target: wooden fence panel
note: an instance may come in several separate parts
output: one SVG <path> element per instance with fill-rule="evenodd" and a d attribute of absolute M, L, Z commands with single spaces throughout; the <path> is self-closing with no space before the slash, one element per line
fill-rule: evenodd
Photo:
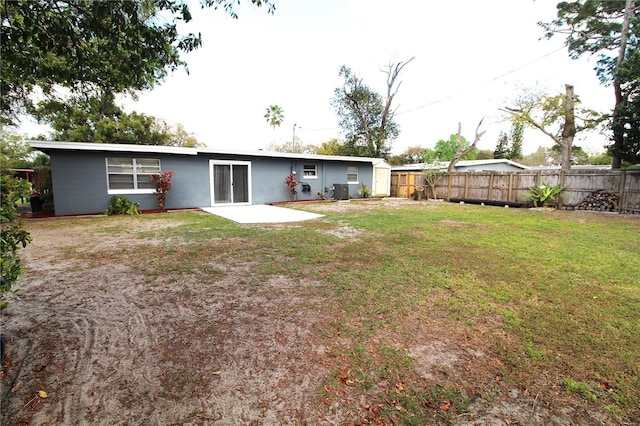
<path fill-rule="evenodd" d="M 632 213 L 640 213 L 640 170 L 635 170 L 631 171 L 626 171 L 623 175 L 624 183 L 620 198 L 620 204 L 623 210 Z"/>
<path fill-rule="evenodd" d="M 543 184 L 566 187 L 558 202 L 559 207 L 572 208 L 596 191 L 602 190 L 619 194 L 619 212 L 640 213 L 640 170 L 572 170 L 565 172 L 558 170 L 528 170 L 519 172 L 456 172 L 443 175 L 436 184 L 436 197 L 446 199 L 467 199 L 506 202 L 526 202 L 530 187 Z M 411 198 L 417 187 L 424 190 L 419 192 L 420 198 L 431 197 L 424 175 L 419 172 L 392 172 L 392 183 L 391 194 L 396 197 Z"/>

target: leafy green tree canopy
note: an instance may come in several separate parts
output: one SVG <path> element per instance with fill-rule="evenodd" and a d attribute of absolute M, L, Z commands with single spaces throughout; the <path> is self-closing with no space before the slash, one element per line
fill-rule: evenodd
<path fill-rule="evenodd" d="M 391 156 L 388 161 L 392 165 L 415 164 L 423 162 L 424 155 L 427 149 L 423 147 L 419 146 L 412 146 L 407 148 L 404 152 L 400 154 L 395 156 Z"/>
<path fill-rule="evenodd" d="M 612 132 L 612 143 L 609 147 L 609 151 L 612 156 L 612 168 L 620 168 L 623 160 L 640 162 L 640 131 L 638 131 L 640 120 L 640 88 L 638 82 L 640 78 L 640 4 L 635 0 L 580 0 L 559 2 L 557 6 L 557 18 L 549 23 L 540 23 L 549 38 L 557 34 L 566 36 L 565 42 L 572 58 L 577 58 L 585 54 L 597 55 L 599 59 L 595 69 L 600 81 L 605 84 L 613 84 L 615 102 L 609 125 Z"/>
<path fill-rule="evenodd" d="M 511 132 L 508 134 L 500 132 L 496 148 L 493 153 L 493 158 L 500 159 L 518 160 L 518 159 L 522 158 L 522 151 L 524 127 L 523 123 L 516 121 L 512 123 Z"/>
<path fill-rule="evenodd" d="M 436 144 L 434 152 L 436 160 L 444 162 L 453 160 L 454 157 L 457 152 L 457 134 L 452 134 L 448 140 L 439 140 Z M 477 149 L 475 149 L 460 159 L 465 160 L 474 160 L 477 156 Z M 464 149 L 471 147 L 471 143 L 461 136 L 461 144 Z"/>
<path fill-rule="evenodd" d="M 3 170 L 14 168 L 29 168 L 31 164 L 29 159 L 30 151 L 30 147 L 24 142 L 24 138 L 18 134 L 13 127 L 0 124 L 0 169 Z"/>
<path fill-rule="evenodd" d="M 132 144 L 178 146 L 201 146 L 196 138 L 189 134 L 181 124 L 173 126 L 155 117 L 135 112 L 126 113 L 119 107 L 115 105 L 111 96 L 106 95 L 101 97 L 81 98 L 72 98 L 66 101 L 51 100 L 40 103 L 33 113 L 39 121 L 50 124 L 54 130 L 51 139 L 73 142 L 119 143 Z"/>
<path fill-rule="evenodd" d="M 333 138 L 328 141 L 322 142 L 320 146 L 315 149 L 316 154 L 321 155 L 342 155 L 343 149 L 342 145 L 337 138 Z"/>
<path fill-rule="evenodd" d="M 387 75 L 387 92 L 385 97 L 375 92 L 366 85 L 359 76 L 353 73 L 351 69 L 343 65 L 340 69 L 339 74 L 344 80 L 343 86 L 335 89 L 332 104 L 338 117 L 339 125 L 342 129 L 346 138 L 344 145 L 345 155 L 388 158 L 390 153 L 390 144 L 399 136 L 399 127 L 394 120 L 394 111 L 391 106 L 400 84 L 397 80 L 402 70 L 413 58 L 407 61 L 389 64 L 384 71 Z"/>
<path fill-rule="evenodd" d="M 2 0 L 0 6 L 0 58 L 0 96 L 0 118 L 5 122 L 15 122 L 19 114 L 30 109 L 32 92 L 39 87 L 47 98 L 60 86 L 76 94 L 115 93 L 130 93 L 151 88 L 166 77 L 168 73 L 186 65 L 179 53 L 192 51 L 203 45 L 200 34 L 179 34 L 177 27 L 180 21 L 189 22 L 192 18 L 187 2 L 182 0 L 116 0 L 104 1 L 82 0 L 44 0 L 22 1 Z M 237 17 L 232 7 L 240 0 L 201 0 L 202 7 L 224 8 L 232 17 Z M 275 8 L 268 0 L 250 0 L 256 6 L 266 6 L 272 14 Z"/>

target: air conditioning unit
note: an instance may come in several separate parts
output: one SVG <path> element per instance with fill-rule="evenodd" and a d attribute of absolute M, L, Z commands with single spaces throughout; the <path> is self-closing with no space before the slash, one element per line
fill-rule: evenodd
<path fill-rule="evenodd" d="M 347 184 L 335 184 L 333 185 L 334 189 L 334 196 L 333 198 L 337 200 L 348 200 L 349 198 L 349 189 Z"/>

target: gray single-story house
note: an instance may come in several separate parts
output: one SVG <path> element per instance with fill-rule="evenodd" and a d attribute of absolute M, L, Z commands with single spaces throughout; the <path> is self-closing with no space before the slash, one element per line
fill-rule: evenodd
<path fill-rule="evenodd" d="M 133 202 L 140 203 L 141 210 L 153 210 L 158 208 L 150 175 L 167 171 L 175 172 L 166 203 L 166 209 L 194 208 L 215 206 L 264 204 L 290 200 L 290 194 L 284 182 L 288 174 L 295 173 L 299 184 L 297 200 L 309 200 L 324 197 L 342 199 L 362 197 L 357 193 L 363 183 L 372 190 L 372 196 L 389 196 L 390 166 L 380 159 L 371 158 L 265 152 L 240 152 L 217 149 L 119 144 L 85 143 L 49 141 L 29 141 L 30 146 L 49 155 L 51 159 L 51 174 L 56 215 L 67 215 L 99 213 L 106 209 L 113 195 L 123 195 Z"/>
<path fill-rule="evenodd" d="M 496 171 L 500 172 L 507 171 L 521 171 L 529 169 L 529 167 L 507 159 L 487 159 L 485 160 L 462 160 L 457 162 L 454 168 L 454 172 L 475 171 Z M 425 169 L 431 169 L 436 168 L 444 171 L 448 170 L 449 162 L 441 162 L 435 164 L 425 163 L 409 164 L 398 166 L 392 166 L 392 172 L 419 172 Z"/>

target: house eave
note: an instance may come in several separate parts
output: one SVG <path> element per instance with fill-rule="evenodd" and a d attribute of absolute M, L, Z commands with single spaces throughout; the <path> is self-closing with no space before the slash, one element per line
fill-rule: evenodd
<path fill-rule="evenodd" d="M 46 141 L 29 140 L 27 142 L 32 148 L 37 149 L 45 153 L 52 150 L 90 151 L 115 152 L 150 153 L 188 155 L 197 155 L 198 151 L 194 148 L 182 147 L 160 146 L 125 144 L 91 143 L 79 142 Z"/>
<path fill-rule="evenodd" d="M 55 150 L 78 151 L 111 152 L 122 152 L 156 154 L 197 155 L 201 154 L 218 155 L 229 155 L 251 157 L 282 158 L 292 160 L 319 161 L 358 162 L 376 164 L 384 161 L 383 159 L 364 157 L 357 157 L 324 155 L 259 151 L 242 151 L 218 149 L 205 147 L 181 147 L 123 144 L 95 143 L 78 142 L 46 141 L 30 140 L 26 142 L 33 148 L 46 153 Z"/>

